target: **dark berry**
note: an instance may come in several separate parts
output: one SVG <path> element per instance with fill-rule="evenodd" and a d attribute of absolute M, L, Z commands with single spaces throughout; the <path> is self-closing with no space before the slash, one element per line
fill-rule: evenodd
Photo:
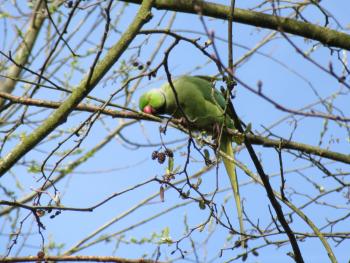
<path fill-rule="evenodd" d="M 45 253 L 43 251 L 39 251 L 37 254 L 37 256 L 39 259 L 43 259 L 45 257 Z"/>
<path fill-rule="evenodd" d="M 171 158 L 173 157 L 173 151 L 169 149 L 166 149 L 165 152 L 166 155 Z"/>
<path fill-rule="evenodd" d="M 154 160 L 158 158 L 158 151 L 153 151 L 152 154 L 151 158 L 153 159 L 151 160 Z"/>
<path fill-rule="evenodd" d="M 160 152 L 159 154 L 158 152 L 158 162 L 161 164 L 163 164 L 166 158 L 166 157 L 165 153 Z"/>
<path fill-rule="evenodd" d="M 199 207 L 202 211 L 203 210 L 206 208 L 205 201 L 204 200 L 200 200 L 199 203 Z"/>
<path fill-rule="evenodd" d="M 37 209 L 39 210 L 36 210 L 36 215 L 39 217 L 41 217 L 45 215 L 45 211 L 41 209 Z"/>
<path fill-rule="evenodd" d="M 236 241 L 235 242 L 234 247 L 237 248 L 241 246 L 241 242 L 242 241 L 238 240 Z"/>

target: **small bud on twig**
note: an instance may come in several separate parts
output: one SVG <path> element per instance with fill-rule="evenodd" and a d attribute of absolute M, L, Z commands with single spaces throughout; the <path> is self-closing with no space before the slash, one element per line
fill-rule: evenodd
<path fill-rule="evenodd" d="M 262 90 L 263 82 L 260 80 L 259 79 L 257 83 L 258 89 L 258 93 L 261 94 Z"/>

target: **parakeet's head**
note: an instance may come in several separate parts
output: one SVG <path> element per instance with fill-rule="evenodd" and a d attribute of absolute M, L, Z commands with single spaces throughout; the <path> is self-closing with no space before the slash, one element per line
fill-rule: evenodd
<path fill-rule="evenodd" d="M 152 114 L 160 114 L 164 113 L 165 104 L 166 103 L 165 98 L 165 97 L 162 91 L 158 89 L 154 89 L 145 93 L 140 97 L 139 102 L 139 109 L 145 113 Z"/>

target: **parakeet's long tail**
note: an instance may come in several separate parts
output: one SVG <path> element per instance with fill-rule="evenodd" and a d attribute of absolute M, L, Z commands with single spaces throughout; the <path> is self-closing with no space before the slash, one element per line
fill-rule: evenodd
<path fill-rule="evenodd" d="M 237 210 L 240 229 L 241 234 L 245 234 L 243 222 L 242 208 L 241 203 L 239 192 L 239 189 L 237 177 L 235 166 L 235 164 L 227 158 L 223 157 L 223 161 L 228 175 L 231 183 L 231 185 L 233 192 Z M 230 157 L 234 159 L 232 144 L 231 140 L 226 136 L 222 135 L 220 147 L 220 149 Z M 241 243 L 244 245 L 245 242 Z"/>

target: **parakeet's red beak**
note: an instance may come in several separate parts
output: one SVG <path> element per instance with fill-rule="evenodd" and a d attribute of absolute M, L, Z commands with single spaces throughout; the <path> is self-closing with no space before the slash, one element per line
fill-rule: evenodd
<path fill-rule="evenodd" d="M 148 105 L 144 107 L 143 112 L 149 114 L 154 114 L 155 110 L 151 107 L 153 106 Z"/>

